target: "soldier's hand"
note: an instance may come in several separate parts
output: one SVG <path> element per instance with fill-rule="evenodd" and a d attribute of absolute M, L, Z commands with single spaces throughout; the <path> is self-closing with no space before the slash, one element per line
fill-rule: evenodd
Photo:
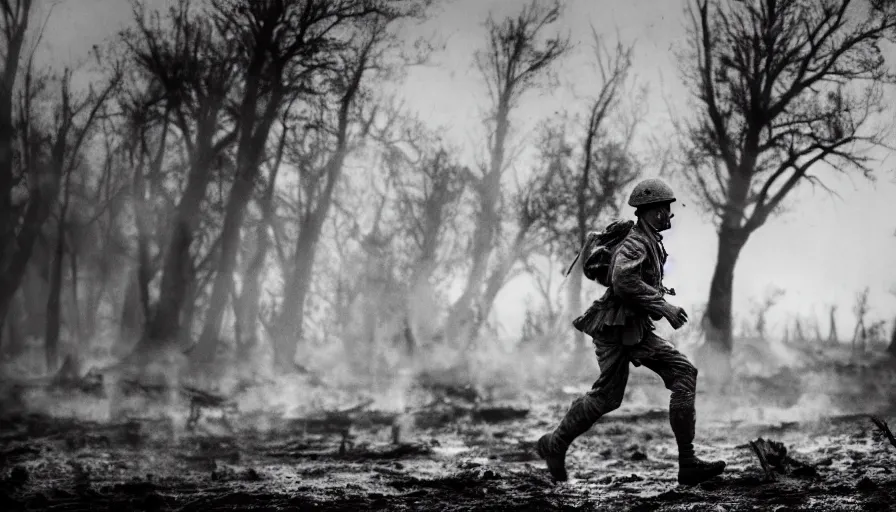
<path fill-rule="evenodd" d="M 670 304 L 669 313 L 667 317 L 666 317 L 672 327 L 677 330 L 683 326 L 688 320 L 688 316 L 686 312 L 683 308 L 676 306 Z"/>

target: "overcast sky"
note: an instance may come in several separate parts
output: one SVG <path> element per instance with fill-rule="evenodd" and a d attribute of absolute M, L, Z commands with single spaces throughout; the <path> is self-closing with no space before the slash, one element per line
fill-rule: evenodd
<path fill-rule="evenodd" d="M 888 292 L 896 283 L 896 184 L 890 171 L 896 159 L 881 162 L 878 182 L 872 186 L 858 177 L 853 181 L 819 172 L 843 199 L 831 198 L 825 191 L 804 187 L 789 202 L 792 211 L 762 227 L 747 243 L 737 268 L 735 282 L 735 310 L 740 313 L 749 312 L 751 299 L 759 298 L 773 285 L 787 290 L 778 312 L 821 315 L 823 333 L 827 332 L 827 305 L 839 304 L 838 321 L 841 337 L 847 337 L 855 321 L 851 311 L 856 292 L 868 285 L 871 289 L 872 316 L 891 320 L 896 314 L 896 298 Z M 683 0 L 567 0 L 561 29 L 568 31 L 578 48 L 559 70 L 560 80 L 573 85 L 578 95 L 586 94 L 593 75 L 587 65 L 591 23 L 601 33 L 613 38 L 617 29 L 624 42 L 635 42 L 635 72 L 650 88 L 646 126 L 660 134 L 670 131 L 667 103 L 680 111 L 688 94 L 681 84 L 673 48 L 681 44 L 684 33 Z M 484 41 L 483 21 L 490 11 L 498 17 L 518 10 L 525 2 L 518 0 L 456 0 L 444 3 L 421 33 L 439 32 L 446 42 L 446 50 L 435 57 L 433 65 L 412 71 L 402 89 L 409 105 L 435 124 L 445 125 L 448 138 L 461 146 L 467 158 L 481 143 L 476 140 L 481 110 L 486 102 L 485 90 L 472 62 L 473 53 Z M 667 286 L 674 286 L 680 295 L 674 299 L 687 308 L 705 301 L 715 260 L 716 240 L 713 227 L 688 198 L 687 190 L 678 189 L 686 208 L 677 207 L 674 226 L 666 237 L 670 260 L 667 266 Z M 83 57 L 92 44 L 99 44 L 130 20 L 130 8 L 126 0 L 64 0 L 53 10 L 42 49 L 57 62 L 72 62 Z M 547 93 L 535 93 L 525 97 L 514 118 L 521 129 L 516 142 L 522 141 L 541 120 L 560 108 L 575 108 L 576 94 L 564 89 Z M 520 279 L 507 287 L 496 310 L 503 324 L 511 331 L 521 321 L 523 297 L 532 292 L 528 283 Z M 156 0 L 151 4 L 168 5 L 168 1 Z M 782 317 L 772 314 L 772 325 Z M 896 64 L 896 54 L 887 56 Z M 589 289 L 599 294 L 596 284 Z"/>

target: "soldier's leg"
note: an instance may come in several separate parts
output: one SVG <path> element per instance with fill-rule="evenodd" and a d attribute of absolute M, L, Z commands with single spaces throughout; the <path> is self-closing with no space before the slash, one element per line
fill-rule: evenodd
<path fill-rule="evenodd" d="M 586 432 L 602 416 L 618 408 L 622 402 L 629 373 L 629 361 L 624 352 L 615 330 L 609 329 L 604 335 L 594 340 L 595 348 L 601 373 L 589 392 L 573 401 L 569 409 L 555 430 L 539 439 L 536 452 L 544 459 L 554 479 L 562 481 L 568 479 L 565 467 L 565 456 L 569 446 L 575 439 Z"/>
<path fill-rule="evenodd" d="M 632 358 L 637 364 L 642 364 L 656 373 L 662 378 L 667 389 L 671 391 L 669 415 L 669 421 L 677 442 L 679 455 L 679 483 L 691 485 L 704 481 L 722 473 L 725 467 L 725 461 L 705 462 L 695 456 L 693 444 L 695 433 L 696 416 L 695 405 L 697 369 L 689 362 L 687 358 L 666 341 L 652 333 L 648 333 L 642 342 L 633 349 Z"/>

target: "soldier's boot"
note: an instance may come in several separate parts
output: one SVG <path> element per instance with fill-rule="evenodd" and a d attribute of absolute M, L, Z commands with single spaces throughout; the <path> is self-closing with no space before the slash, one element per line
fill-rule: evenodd
<path fill-rule="evenodd" d="M 573 440 L 587 431 L 600 416 L 598 409 L 588 402 L 588 398 L 582 397 L 574 401 L 556 429 L 551 433 L 543 435 L 538 441 L 536 447 L 537 454 L 544 460 L 553 479 L 557 481 L 566 481 L 568 477 L 565 465 L 566 452 Z"/>
<path fill-rule="evenodd" d="M 695 433 L 695 410 L 691 409 L 676 409 L 670 410 L 670 422 L 678 444 L 679 462 L 678 482 L 682 485 L 695 485 L 719 475 L 724 471 L 727 464 L 723 461 L 705 461 L 695 456 L 693 445 L 693 441 Z"/>

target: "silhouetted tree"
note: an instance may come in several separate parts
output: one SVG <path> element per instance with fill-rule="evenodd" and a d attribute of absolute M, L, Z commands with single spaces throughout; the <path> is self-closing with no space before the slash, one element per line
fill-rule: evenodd
<path fill-rule="evenodd" d="M 298 232 L 292 256 L 287 264 L 284 294 L 275 318 L 271 324 L 277 363 L 283 368 L 293 368 L 296 343 L 304 339 L 305 304 L 312 284 L 314 263 L 324 225 L 334 201 L 335 188 L 342 175 L 346 160 L 351 150 L 366 138 L 374 122 L 382 122 L 369 87 L 376 80 L 388 80 L 392 73 L 397 45 L 395 29 L 399 21 L 421 17 L 425 14 L 426 2 L 411 2 L 347 0 L 333 4 L 320 1 L 318 31 L 336 23 L 346 40 L 330 50 L 336 51 L 328 56 L 335 60 L 323 78 L 323 86 L 327 87 L 318 98 L 307 102 L 307 123 L 288 144 L 285 160 L 299 170 L 300 202 L 297 209 Z"/>
<path fill-rule="evenodd" d="M 767 314 L 776 304 L 780 298 L 785 294 L 784 290 L 776 288 L 767 292 L 762 302 L 756 306 L 754 310 L 756 317 L 755 325 L 754 328 L 757 336 L 761 339 L 765 339 L 767 332 Z"/>
<path fill-rule="evenodd" d="M 869 129 L 869 120 L 881 107 L 881 84 L 889 75 L 878 42 L 896 26 L 896 13 L 866 7 L 852 0 L 753 0 L 738 2 L 698 0 L 691 4 L 689 52 L 682 56 L 685 80 L 693 92 L 695 116 L 681 126 L 685 140 L 685 175 L 717 223 L 719 242 L 717 262 L 711 283 L 706 321 L 707 340 L 698 353 L 713 376 L 730 377 L 732 286 L 737 259 L 748 238 L 780 208 L 785 198 L 802 182 L 824 186 L 810 171 L 823 163 L 843 172 L 857 171 L 868 177 L 872 172 L 861 150 L 881 143 L 880 137 Z"/>
<path fill-rule="evenodd" d="M 151 85 L 153 94 L 151 101 L 160 106 L 177 129 L 188 159 L 185 182 L 181 190 L 172 191 L 177 197 L 165 244 L 159 295 L 137 349 L 140 353 L 181 341 L 182 329 L 189 333 L 191 323 L 184 320 L 192 317 L 196 267 L 191 249 L 197 237 L 208 186 L 216 169 L 220 168 L 222 153 L 235 142 L 238 130 L 226 124 L 225 115 L 239 67 L 235 45 L 222 43 L 213 24 L 203 14 L 193 11 L 190 0 L 180 0 L 168 10 L 164 22 L 158 14 L 148 15 L 139 4 L 135 9 L 135 27 L 125 32 L 122 38 L 140 78 Z"/>
<path fill-rule="evenodd" d="M 98 115 L 118 83 L 118 73 L 114 75 L 103 89 L 96 93 L 93 89 L 82 99 L 75 98 L 71 90 L 72 73 L 66 69 L 58 79 L 60 99 L 54 110 L 55 126 L 52 134 L 48 136 L 50 145 L 48 165 L 53 176 L 58 177 L 57 185 L 63 189 L 62 200 L 57 211 L 55 241 L 48 293 L 45 341 L 46 345 L 46 369 L 51 372 L 55 370 L 58 363 L 58 348 L 61 323 L 60 319 L 63 270 L 65 254 L 68 209 L 71 202 L 72 190 L 72 175 L 78 168 L 85 169 L 81 153 L 89 137 Z"/>
<path fill-rule="evenodd" d="M 509 17 L 499 22 L 490 17 L 486 22 L 487 38 L 486 48 L 476 55 L 476 63 L 488 87 L 492 106 L 487 121 L 487 160 L 478 171 L 471 170 L 469 181 L 478 198 L 474 232 L 469 246 L 470 268 L 462 294 L 452 306 L 445 324 L 446 337 L 450 342 L 471 341 L 491 305 L 484 303 L 488 295 L 494 295 L 493 291 L 483 291 L 483 285 L 488 280 L 490 261 L 501 234 L 502 179 L 508 167 L 506 154 L 511 125 L 511 114 L 524 94 L 539 84 L 569 47 L 569 40 L 555 35 L 542 40 L 546 31 L 559 20 L 562 10 L 560 3 L 556 1 L 546 4 L 534 0 L 513 17 Z M 495 265 L 498 269 L 490 281 L 503 281 L 501 275 L 508 266 L 507 258 L 515 261 L 512 245 L 502 261 Z M 512 240 L 521 240 L 525 235 L 519 232 Z"/>

